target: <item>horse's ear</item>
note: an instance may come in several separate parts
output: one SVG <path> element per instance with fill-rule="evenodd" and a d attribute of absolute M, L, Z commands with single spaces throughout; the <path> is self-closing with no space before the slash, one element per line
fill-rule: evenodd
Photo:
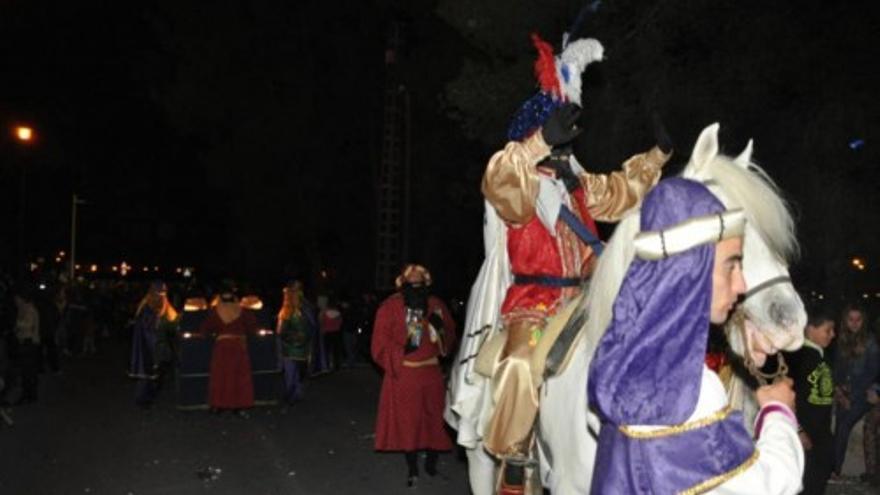
<path fill-rule="evenodd" d="M 701 133 L 695 145 L 691 155 L 691 161 L 694 166 L 698 170 L 710 163 L 718 153 L 718 139 L 717 134 L 720 127 L 718 123 L 713 123 L 704 129 Z"/>
<path fill-rule="evenodd" d="M 747 144 L 743 151 L 734 159 L 734 163 L 738 165 L 744 169 L 748 169 L 751 162 L 751 158 L 753 150 L 753 141 L 754 140 L 750 139 Z"/>

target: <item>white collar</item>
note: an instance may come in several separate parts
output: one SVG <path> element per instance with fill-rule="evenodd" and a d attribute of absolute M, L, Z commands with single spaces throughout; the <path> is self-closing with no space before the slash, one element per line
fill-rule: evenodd
<path fill-rule="evenodd" d="M 807 338 L 804 339 L 804 344 L 802 344 L 806 347 L 809 347 L 816 350 L 820 353 L 820 355 L 824 360 L 824 349 L 820 346 Z"/>

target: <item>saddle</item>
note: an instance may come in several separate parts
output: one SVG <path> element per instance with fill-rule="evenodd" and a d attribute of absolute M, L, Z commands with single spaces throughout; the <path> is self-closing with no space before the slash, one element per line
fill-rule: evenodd
<path fill-rule="evenodd" d="M 539 387 L 546 378 L 562 373 L 566 368 L 582 334 L 581 330 L 586 322 L 588 316 L 586 312 L 586 295 L 588 291 L 584 288 L 581 293 L 570 301 L 559 311 L 549 318 L 540 338 L 531 355 L 530 368 L 534 385 Z M 508 334 L 504 331 L 498 331 L 484 342 L 477 355 L 474 368 L 477 373 L 488 378 L 493 377 L 501 361 Z"/>

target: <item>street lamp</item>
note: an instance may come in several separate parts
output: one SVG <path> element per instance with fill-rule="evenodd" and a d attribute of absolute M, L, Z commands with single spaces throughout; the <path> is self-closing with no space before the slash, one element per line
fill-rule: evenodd
<path fill-rule="evenodd" d="M 34 132 L 32 127 L 20 125 L 14 127 L 14 134 L 16 138 L 19 142 L 27 144 L 33 141 L 34 137 Z"/>
<path fill-rule="evenodd" d="M 18 257 L 19 269 L 23 268 L 26 255 L 24 247 L 24 230 L 25 218 L 26 196 L 26 167 L 22 165 L 20 172 L 19 207 L 17 241 Z M 23 147 L 29 146 L 35 141 L 36 137 L 34 129 L 30 126 L 26 125 L 17 125 L 12 128 L 14 139 Z"/>

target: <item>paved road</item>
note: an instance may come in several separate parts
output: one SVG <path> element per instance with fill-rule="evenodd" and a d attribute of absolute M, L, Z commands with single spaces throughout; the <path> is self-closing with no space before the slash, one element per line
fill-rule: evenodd
<path fill-rule="evenodd" d="M 87 494 L 150 495 L 169 494 L 256 495 L 293 494 L 316 495 L 348 493 L 392 495 L 397 494 L 467 494 L 466 465 L 451 454 L 441 456 L 440 467 L 443 476 L 433 480 L 423 476 L 417 490 L 405 488 L 405 465 L 401 455 L 375 453 L 372 448 L 372 434 L 380 379 L 372 368 L 362 367 L 320 377 L 311 383 L 305 401 L 291 409 L 257 408 L 247 420 L 228 415 L 214 416 L 202 411 L 184 412 L 175 410 L 173 389 L 164 390 L 155 408 L 146 412 L 132 406 L 132 384 L 124 376 L 125 354 L 120 347 L 107 344 L 95 358 L 69 360 L 62 376 L 43 376 L 41 402 L 14 408 L 15 427 L 0 426 L 0 495 L 50 495 Z M 878 492 L 854 482 L 829 487 L 829 495 L 859 495 Z M 216 479 L 202 480 L 197 473 L 217 467 Z"/>
<path fill-rule="evenodd" d="M 178 412 L 174 406 L 173 390 L 164 390 L 157 406 L 146 412 L 132 406 L 132 384 L 123 376 L 124 353 L 112 349 L 93 358 L 71 360 L 61 376 L 42 377 L 41 402 L 14 408 L 15 427 L 0 427 L 0 495 L 132 494 L 137 495 L 179 494 L 256 495 L 285 494 L 324 495 L 347 493 L 380 494 L 467 494 L 466 466 L 451 454 L 441 455 L 439 468 L 443 477 L 424 479 L 416 491 L 405 487 L 405 465 L 402 455 L 374 453 L 371 442 L 380 380 L 371 367 L 356 368 L 321 377 L 312 382 L 304 402 L 286 411 L 279 408 L 256 408 L 247 420 L 228 415 L 214 416 L 204 412 Z M 210 467 L 221 469 L 215 480 L 202 481 L 196 473 Z"/>

